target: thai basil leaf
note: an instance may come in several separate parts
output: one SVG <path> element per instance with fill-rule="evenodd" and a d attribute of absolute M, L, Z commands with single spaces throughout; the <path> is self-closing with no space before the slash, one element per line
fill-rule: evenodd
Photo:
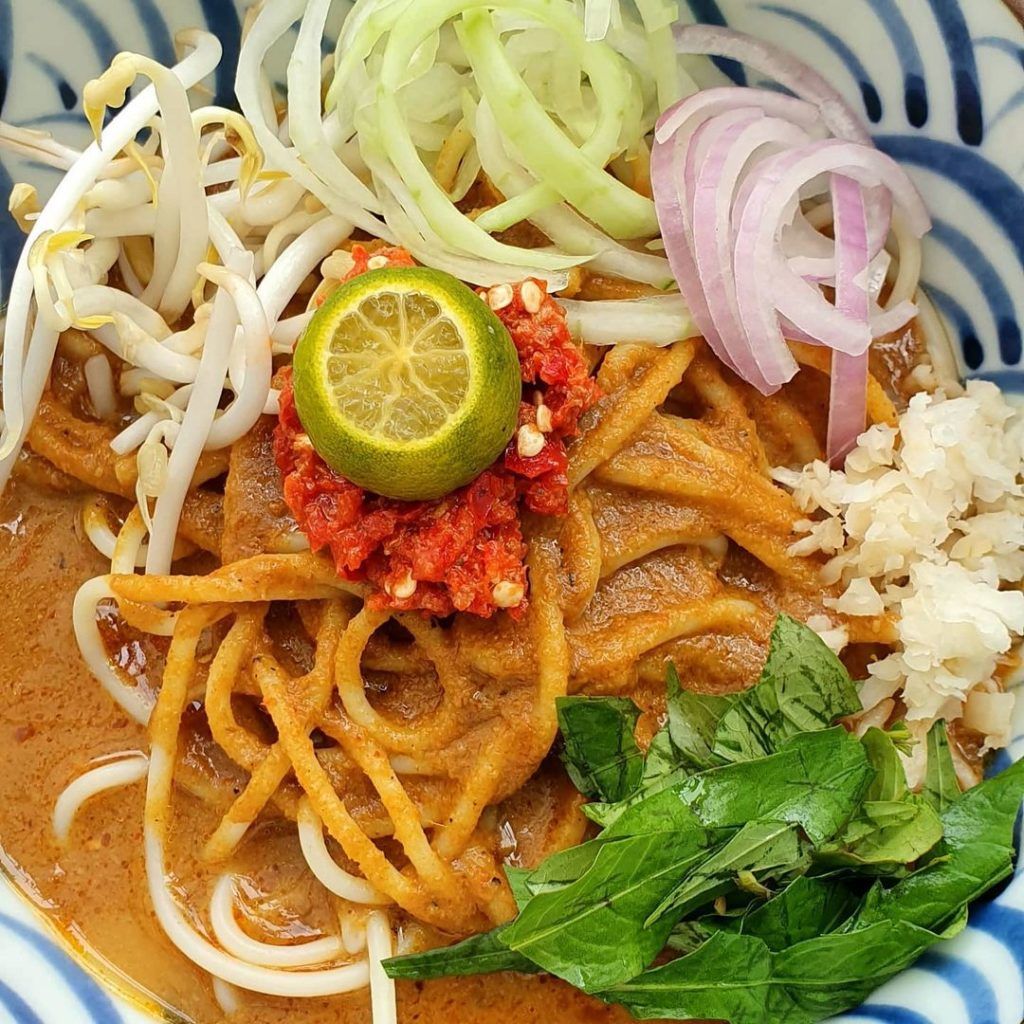
<path fill-rule="evenodd" d="M 768 901 L 761 904 L 741 918 L 724 924 L 728 929 L 761 939 L 772 951 L 780 951 L 793 945 L 834 931 L 844 923 L 859 905 L 859 898 L 850 887 L 838 879 L 801 876 L 788 885 L 783 891 Z"/>
<path fill-rule="evenodd" d="M 861 739 L 867 753 L 868 759 L 877 774 L 866 796 L 866 800 L 879 801 L 901 801 L 908 793 L 906 775 L 897 745 L 891 733 L 870 727 Z"/>
<path fill-rule="evenodd" d="M 769 655 L 757 685 L 739 696 L 718 723 L 713 742 L 713 754 L 730 762 L 744 761 L 774 753 L 790 736 L 829 728 L 839 719 L 861 709 L 861 704 L 850 676 L 837 657 L 812 630 L 788 616 L 779 615 L 772 635 Z"/>
<path fill-rule="evenodd" d="M 854 935 L 836 932 L 795 944 L 775 953 L 760 938 L 720 931 L 696 951 L 601 993 L 601 998 L 626 1006 L 637 1019 L 724 1020 L 737 1024 L 811 1024 L 857 1004 L 884 981 L 910 966 L 940 936 L 906 922 L 882 922 Z"/>
<path fill-rule="evenodd" d="M 644 759 L 633 734 L 641 712 L 631 700 L 619 698 L 593 698 L 572 696 L 557 699 L 557 713 L 564 744 L 562 759 L 570 778 L 579 791 L 588 797 L 611 802 L 620 801 L 636 789 L 644 772 Z"/>
<path fill-rule="evenodd" d="M 706 829 L 699 828 L 671 835 L 649 834 L 602 844 L 591 867 L 580 878 L 565 887 L 536 895 L 501 936 L 504 943 L 540 966 L 585 991 L 597 991 L 626 980 L 642 972 L 662 950 L 675 921 L 668 917 L 648 928 L 645 921 L 681 877 L 706 858 L 712 835 Z"/>
<path fill-rule="evenodd" d="M 797 826 L 783 822 L 754 821 L 746 825 L 685 878 L 669 895 L 649 918 L 648 923 L 652 923 L 665 914 L 674 914 L 677 920 L 733 889 L 737 875 L 748 872 L 756 878 L 772 877 L 778 872 L 787 872 L 806 867 L 808 847 Z"/>
<path fill-rule="evenodd" d="M 527 879 L 531 873 L 529 869 L 506 866 L 505 872 L 509 887 L 518 909 L 522 909 L 532 896 L 527 884 Z"/>
<path fill-rule="evenodd" d="M 668 732 L 675 755 L 676 765 L 699 771 L 720 765 L 725 762 L 712 749 L 717 728 L 722 718 L 738 699 L 738 695 L 714 696 L 693 693 L 683 689 L 675 665 L 669 662 L 666 673 L 668 719 Z"/>
<path fill-rule="evenodd" d="M 788 1023 L 791 1004 L 784 991 L 772 984 L 772 953 L 759 939 L 718 931 L 708 941 L 693 952 L 661 967 L 646 972 L 601 994 L 602 999 L 625 1006 L 636 1019 L 710 1020 L 730 1021 L 734 1024 Z"/>
<path fill-rule="evenodd" d="M 821 732 L 800 734 L 789 740 L 777 754 L 755 761 L 741 762 L 704 772 L 688 779 L 674 791 L 691 807 L 703 823 L 710 827 L 741 827 L 751 821 L 782 821 L 800 825 L 814 844 L 824 843 L 841 831 L 857 810 L 874 775 L 862 745 L 840 726 Z"/>
<path fill-rule="evenodd" d="M 502 927 L 490 932 L 479 934 L 451 946 L 385 960 L 382 965 L 388 977 L 396 979 L 419 980 L 510 971 L 522 973 L 537 973 L 539 968 L 521 955 L 509 949 L 501 940 Z"/>
<path fill-rule="evenodd" d="M 656 733 L 648 747 L 641 782 L 641 789 L 649 789 L 662 778 L 678 767 L 677 760 L 667 725 Z"/>
<path fill-rule="evenodd" d="M 673 929 L 667 941 L 667 947 L 683 955 L 693 952 L 707 941 L 716 932 L 723 929 L 724 919 L 709 916 L 693 920 L 682 920 Z"/>
<path fill-rule="evenodd" d="M 836 841 L 819 849 L 816 858 L 822 863 L 830 866 L 873 867 L 885 866 L 890 867 L 913 864 L 935 847 L 943 838 L 943 826 L 937 813 L 927 804 L 909 800 L 889 800 L 885 801 L 865 801 L 858 815 Z"/>
<path fill-rule="evenodd" d="M 677 764 L 677 756 L 671 742 L 667 725 L 656 734 L 648 750 L 641 782 L 636 791 L 625 800 L 617 803 L 593 803 L 584 805 L 582 811 L 589 818 L 603 827 L 609 827 L 632 806 L 683 781 L 690 773 L 689 768 Z"/>
<path fill-rule="evenodd" d="M 962 794 L 956 774 L 948 739 L 946 724 L 943 720 L 939 720 L 930 729 L 927 738 L 927 763 L 924 784 L 921 797 L 940 814 L 960 798 Z"/>
<path fill-rule="evenodd" d="M 597 838 L 551 855 L 534 870 L 506 869 L 513 895 L 520 909 L 534 896 L 564 888 L 581 877 L 593 864 L 602 846 L 610 842 L 643 836 L 662 835 L 669 843 L 676 833 L 702 830 L 703 826 L 687 805 L 682 802 L 676 794 L 665 791 L 635 805 L 635 809 L 621 816 L 614 825 L 604 831 Z"/>
<path fill-rule="evenodd" d="M 945 928 L 964 908 L 1012 873 L 1014 850 L 1013 834 L 1016 818 L 1024 797 L 1024 761 L 1018 761 L 999 774 L 974 787 L 946 809 L 942 816 L 944 835 L 926 865 L 867 903 L 858 916 L 856 926 L 881 920 L 903 920 L 934 930 Z"/>

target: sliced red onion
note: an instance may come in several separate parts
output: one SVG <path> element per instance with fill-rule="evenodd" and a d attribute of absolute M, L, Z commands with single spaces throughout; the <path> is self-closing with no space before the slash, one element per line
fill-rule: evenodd
<path fill-rule="evenodd" d="M 855 180 L 836 173 L 831 182 L 836 248 L 836 309 L 852 321 L 868 324 L 871 302 L 868 289 L 867 274 L 870 262 L 868 223 L 862 188 Z M 827 449 L 829 461 L 834 465 L 841 464 L 865 428 L 868 375 L 868 354 L 850 355 L 834 350 L 832 358 Z"/>
<path fill-rule="evenodd" d="M 689 221 L 683 211 L 683 202 L 679 189 L 682 183 L 681 166 L 685 160 L 686 139 L 681 136 L 671 138 L 665 143 L 654 142 L 651 155 L 651 176 L 653 197 L 670 267 L 699 330 L 712 349 L 727 366 L 746 379 L 750 371 L 750 364 L 737 364 L 732 361 L 718 333 L 708 308 L 689 241 Z"/>
<path fill-rule="evenodd" d="M 786 51 L 755 37 L 721 26 L 676 24 L 674 28 L 677 53 L 723 57 L 737 61 L 777 82 L 795 95 L 816 107 L 824 124 L 835 137 L 873 147 L 871 136 L 863 121 L 841 94 L 821 75 Z M 867 197 L 872 255 L 877 254 L 887 237 L 891 215 L 890 196 L 882 190 Z M 812 275 L 823 279 L 834 276 L 834 264 L 825 271 L 819 266 Z M 797 272 L 804 273 L 807 268 L 798 265 Z M 788 116 L 779 110 L 778 116 Z"/>
<path fill-rule="evenodd" d="M 872 340 L 871 324 L 852 321 L 827 301 L 819 288 L 791 272 L 779 248 L 778 239 L 787 217 L 792 215 L 794 199 L 805 185 L 824 174 L 843 173 L 867 187 L 885 185 L 906 213 L 912 231 L 920 237 L 931 225 L 924 205 L 906 173 L 894 160 L 877 150 L 835 139 L 809 145 L 766 160 L 749 180 L 748 194 L 737 201 L 738 223 L 736 239 L 737 286 L 742 298 L 745 286 L 741 276 L 749 281 L 754 275 L 767 275 L 771 277 L 774 308 L 803 331 L 826 342 L 829 346 L 852 355 L 864 353 Z M 782 339 L 776 319 L 772 338 Z"/>
<path fill-rule="evenodd" d="M 685 172 L 690 146 L 700 141 L 693 138 L 702 123 L 718 115 L 739 109 L 759 108 L 763 112 L 803 127 L 808 131 L 823 129 L 815 106 L 800 100 L 764 90 L 745 90 L 733 88 L 718 88 L 699 92 L 668 109 L 660 119 L 651 156 L 652 183 L 656 208 L 670 265 L 699 330 L 721 360 L 745 380 L 760 376 L 756 360 L 746 343 L 733 346 L 735 357 L 724 342 L 709 308 L 690 242 L 692 205 L 685 197 Z"/>
<path fill-rule="evenodd" d="M 871 137 L 862 120 L 841 95 L 818 73 L 785 51 L 754 37 L 728 28 L 709 25 L 678 25 L 674 27 L 677 52 L 684 54 L 714 56 L 731 59 L 763 74 L 788 89 L 798 97 L 813 104 L 819 109 L 822 120 L 835 137 L 871 146 Z"/>
<path fill-rule="evenodd" d="M 810 130 L 820 126 L 821 120 L 819 112 L 814 105 L 803 100 L 767 90 L 741 89 L 731 86 L 703 90 L 673 105 L 661 114 L 655 130 L 656 142 L 665 142 L 693 122 L 705 120 L 724 111 L 741 107 L 759 107 L 766 114 L 784 119 Z"/>
<path fill-rule="evenodd" d="M 842 98 L 815 73 L 763 43 L 726 30 L 697 26 L 678 31 L 681 52 L 716 54 L 738 60 L 774 77 L 802 99 L 764 90 L 732 87 L 706 90 L 676 104 L 659 119 L 652 151 L 652 184 L 667 257 L 697 327 L 721 360 L 764 394 L 772 394 L 799 370 L 786 338 L 827 346 L 833 350 L 833 393 L 828 445 L 830 459 L 845 455 L 863 428 L 866 404 L 867 352 L 873 339 L 903 326 L 917 311 L 909 301 L 884 311 L 877 306 L 871 282 L 884 265 L 894 203 L 909 231 L 920 238 L 931 226 L 926 208 L 903 168 L 871 146 L 869 135 Z M 804 202 L 820 195 L 830 199 L 834 238 L 825 236 L 823 212 L 805 213 Z M 827 300 L 822 284 L 834 286 L 836 303 Z M 827 127 L 837 137 L 822 137 Z"/>
<path fill-rule="evenodd" d="M 708 148 L 698 173 L 691 165 L 697 146 L 691 146 L 684 177 L 687 202 L 693 209 L 693 244 L 698 272 L 702 281 L 710 312 L 726 349 L 734 362 L 742 359 L 739 348 L 749 351 L 740 323 L 733 263 L 731 209 L 735 191 L 749 162 L 760 149 L 770 146 L 776 149 L 807 144 L 810 140 L 808 133 L 798 126 L 778 118 L 769 118 L 757 111 L 742 108 L 730 115 L 722 115 L 700 129 L 708 135 Z M 691 176 L 696 178 L 691 189 Z"/>

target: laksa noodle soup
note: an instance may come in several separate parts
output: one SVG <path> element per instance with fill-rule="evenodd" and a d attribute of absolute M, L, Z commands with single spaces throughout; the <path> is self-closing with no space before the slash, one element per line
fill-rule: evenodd
<path fill-rule="evenodd" d="M 679 24 L 669 2 L 364 0 L 270 0 L 249 11 L 236 75 L 237 110 L 211 105 L 203 81 L 222 60 L 217 38 L 186 31 L 175 67 L 123 53 L 83 93 L 96 141 L 81 152 L 41 133 L 0 125 L 1 144 L 65 172 L 45 204 L 31 185 L 15 185 L 9 209 L 28 236 L 5 307 L 0 455 L 0 685 L 6 768 L 0 775 L 0 838 L 8 874 L 110 981 L 172 1020 L 249 1024 L 680 1020 L 811 1024 L 850 1007 L 965 925 L 967 905 L 1009 875 L 1024 768 L 981 779 L 988 754 L 1006 747 L 1013 697 L 1006 689 L 1024 629 L 1024 422 L 991 383 L 959 384 L 937 318 L 917 282 L 929 214 L 913 185 L 839 96 L 794 58 L 727 29 Z M 781 91 L 719 85 L 710 57 L 740 60 Z M 271 88 L 267 60 L 289 47 L 286 93 Z M 337 46 L 324 56 L 325 27 L 342 19 Z"/>

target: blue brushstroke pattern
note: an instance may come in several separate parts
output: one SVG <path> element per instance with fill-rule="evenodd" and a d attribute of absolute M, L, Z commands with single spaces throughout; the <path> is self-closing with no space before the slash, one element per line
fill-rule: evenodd
<path fill-rule="evenodd" d="M 861 1008 L 860 1013 L 864 1014 L 866 1018 L 877 1024 L 936 1024 L 918 1012 L 901 1006 L 884 1004 L 867 1004 Z"/>
<path fill-rule="evenodd" d="M 992 1024 L 999 1020 L 998 1003 L 991 985 L 985 975 L 966 960 L 938 952 L 929 952 L 915 966 L 919 969 L 926 970 L 952 985 L 963 998 L 971 1024 Z"/>
<path fill-rule="evenodd" d="M 234 91 L 234 78 L 241 42 L 241 26 L 238 10 L 233 0 L 198 0 L 209 31 L 220 40 L 223 50 L 223 57 L 215 73 L 215 104 L 233 109 L 239 109 Z"/>
<path fill-rule="evenodd" d="M 61 0 L 61 7 L 76 19 L 89 39 L 101 67 L 106 67 L 120 49 L 113 35 L 91 6 L 82 0 Z"/>
<path fill-rule="evenodd" d="M 831 49 L 853 77 L 859 87 L 867 116 L 872 123 L 878 123 L 881 119 L 883 111 L 880 96 L 869 75 L 866 68 L 851 48 L 833 32 L 817 20 L 805 14 L 774 4 L 761 4 L 761 9 L 797 24 L 816 36 Z"/>
<path fill-rule="evenodd" d="M 929 110 L 923 63 L 920 51 L 909 24 L 897 4 L 897 0 L 868 0 L 891 40 L 904 73 L 904 106 L 909 123 L 916 128 L 920 128 L 927 122 Z"/>
<path fill-rule="evenodd" d="M 30 127 L 34 128 L 57 125 L 81 124 L 88 123 L 85 114 L 79 110 L 65 110 L 48 113 L 24 119 L 19 122 L 19 127 Z"/>
<path fill-rule="evenodd" d="M 147 38 L 147 54 L 168 67 L 177 62 L 172 38 L 166 21 L 155 0 L 134 0 L 134 6 Z"/>
<path fill-rule="evenodd" d="M 984 349 L 976 333 L 972 320 L 960 304 L 948 293 L 930 284 L 927 289 L 928 294 L 942 314 L 951 321 L 959 338 L 964 361 L 969 370 L 977 371 L 984 360 Z"/>
<path fill-rule="evenodd" d="M 1011 114 L 1021 106 L 1024 102 L 1024 88 L 1021 88 L 1011 95 L 1003 104 L 994 116 L 989 119 L 988 126 L 989 131 L 993 130 L 1003 119 Z"/>
<path fill-rule="evenodd" d="M 1012 297 L 996 268 L 980 247 L 965 233 L 945 220 L 934 219 L 931 235 L 932 239 L 945 246 L 960 262 L 964 268 L 976 281 L 996 322 L 1001 360 L 1008 366 L 1015 366 L 1020 362 L 1022 354 L 1022 338 Z"/>
<path fill-rule="evenodd" d="M 1004 53 L 1014 58 L 1024 70 L 1024 48 L 1004 37 L 986 36 L 978 38 L 974 42 L 975 49 L 990 48 Z"/>
<path fill-rule="evenodd" d="M 0 928 L 4 928 L 37 951 L 62 979 L 95 1024 L 121 1024 L 122 1018 L 111 998 L 99 984 L 50 939 L 23 923 L 5 914 L 0 914 Z"/>
<path fill-rule="evenodd" d="M 1020 392 L 1024 379 L 1020 371 L 1003 370 L 989 372 L 983 371 L 977 374 L 977 378 L 993 382 L 1003 390 Z M 986 775 L 995 775 L 1012 765 L 1013 760 L 1009 753 L 1006 749 L 1000 749 L 994 754 L 987 767 Z"/>
<path fill-rule="evenodd" d="M 975 908 L 970 920 L 971 927 L 984 932 L 1001 943 L 1013 957 L 1024 972 L 1024 912 L 996 901 L 984 904 Z"/>
<path fill-rule="evenodd" d="M 7 1010 L 16 1024 L 45 1024 L 20 995 L 0 980 L 0 1006 Z"/>
<path fill-rule="evenodd" d="M 716 0 L 686 0 L 696 21 L 701 23 L 726 27 L 727 23 Z M 737 85 L 744 86 L 748 83 L 745 69 L 736 61 L 717 57 L 712 60 L 718 68 Z"/>
<path fill-rule="evenodd" d="M 984 121 L 975 52 L 968 27 L 960 6 L 960 0 L 928 0 L 946 47 L 951 67 L 955 93 L 958 133 L 964 142 L 972 146 L 980 145 L 984 136 Z"/>
<path fill-rule="evenodd" d="M 78 104 L 78 97 L 76 92 L 64 76 L 63 72 L 49 60 L 37 53 L 29 53 L 27 59 L 33 63 L 50 78 L 58 92 L 65 110 L 70 110 Z"/>
<path fill-rule="evenodd" d="M 4 208 L 0 213 L 0 309 L 3 309 L 3 297 L 12 278 L 22 244 L 23 236 L 16 223 Z M 13 0 L 0 0 L 0 118 L 3 114 L 13 53 Z M 5 165 L 0 160 L 0 196 L 9 196 L 14 183 Z"/>
<path fill-rule="evenodd" d="M 956 144 L 915 135 L 885 134 L 874 137 L 876 145 L 898 162 L 923 168 L 940 175 L 957 185 L 983 209 L 1002 230 L 1012 245 L 1020 262 L 1024 267 L 1024 194 L 1019 183 L 979 153 Z"/>

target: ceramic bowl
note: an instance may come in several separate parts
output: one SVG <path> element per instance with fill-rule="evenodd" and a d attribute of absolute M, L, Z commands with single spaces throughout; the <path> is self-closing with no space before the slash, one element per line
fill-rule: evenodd
<path fill-rule="evenodd" d="M 681 15 L 700 21 L 729 25 L 782 44 L 825 74 L 863 114 L 880 148 L 907 166 L 932 210 L 935 225 L 925 245 L 923 282 L 945 325 L 963 373 L 995 380 L 1007 390 L 1023 394 L 1022 329 L 1024 322 L 1024 66 L 1024 32 L 1011 4 L 998 0 L 682 0 Z M 220 102 L 230 103 L 233 67 L 240 40 L 240 11 L 231 0 L 0 0 L 0 117 L 14 124 L 51 130 L 65 142 L 85 145 L 90 135 L 81 112 L 81 89 L 119 50 L 138 50 L 172 63 L 175 31 L 192 25 L 207 26 L 224 44 L 224 61 L 212 85 Z M 863 1007 L 836 1020 L 846 1024 L 1020 1024 L 1024 1016 L 1024 873 L 1019 873 L 996 898 L 973 908 L 967 931 L 876 992 Z M 131 996 L 130 986 L 51 929 L 26 897 L 0 878 L 0 1022 L 27 1024 L 142 1024 L 153 1019 Z M 5 156 L 0 161 L 0 195 L 7 195 L 13 181 L 28 180 L 46 190 L 52 171 Z M 0 214 L 0 299 L 23 239 L 15 224 Z M 1013 741 L 992 770 L 1024 755 L 1024 700 L 1018 704 Z M 718 66 L 724 81 L 749 82 L 743 68 L 723 60 Z"/>

